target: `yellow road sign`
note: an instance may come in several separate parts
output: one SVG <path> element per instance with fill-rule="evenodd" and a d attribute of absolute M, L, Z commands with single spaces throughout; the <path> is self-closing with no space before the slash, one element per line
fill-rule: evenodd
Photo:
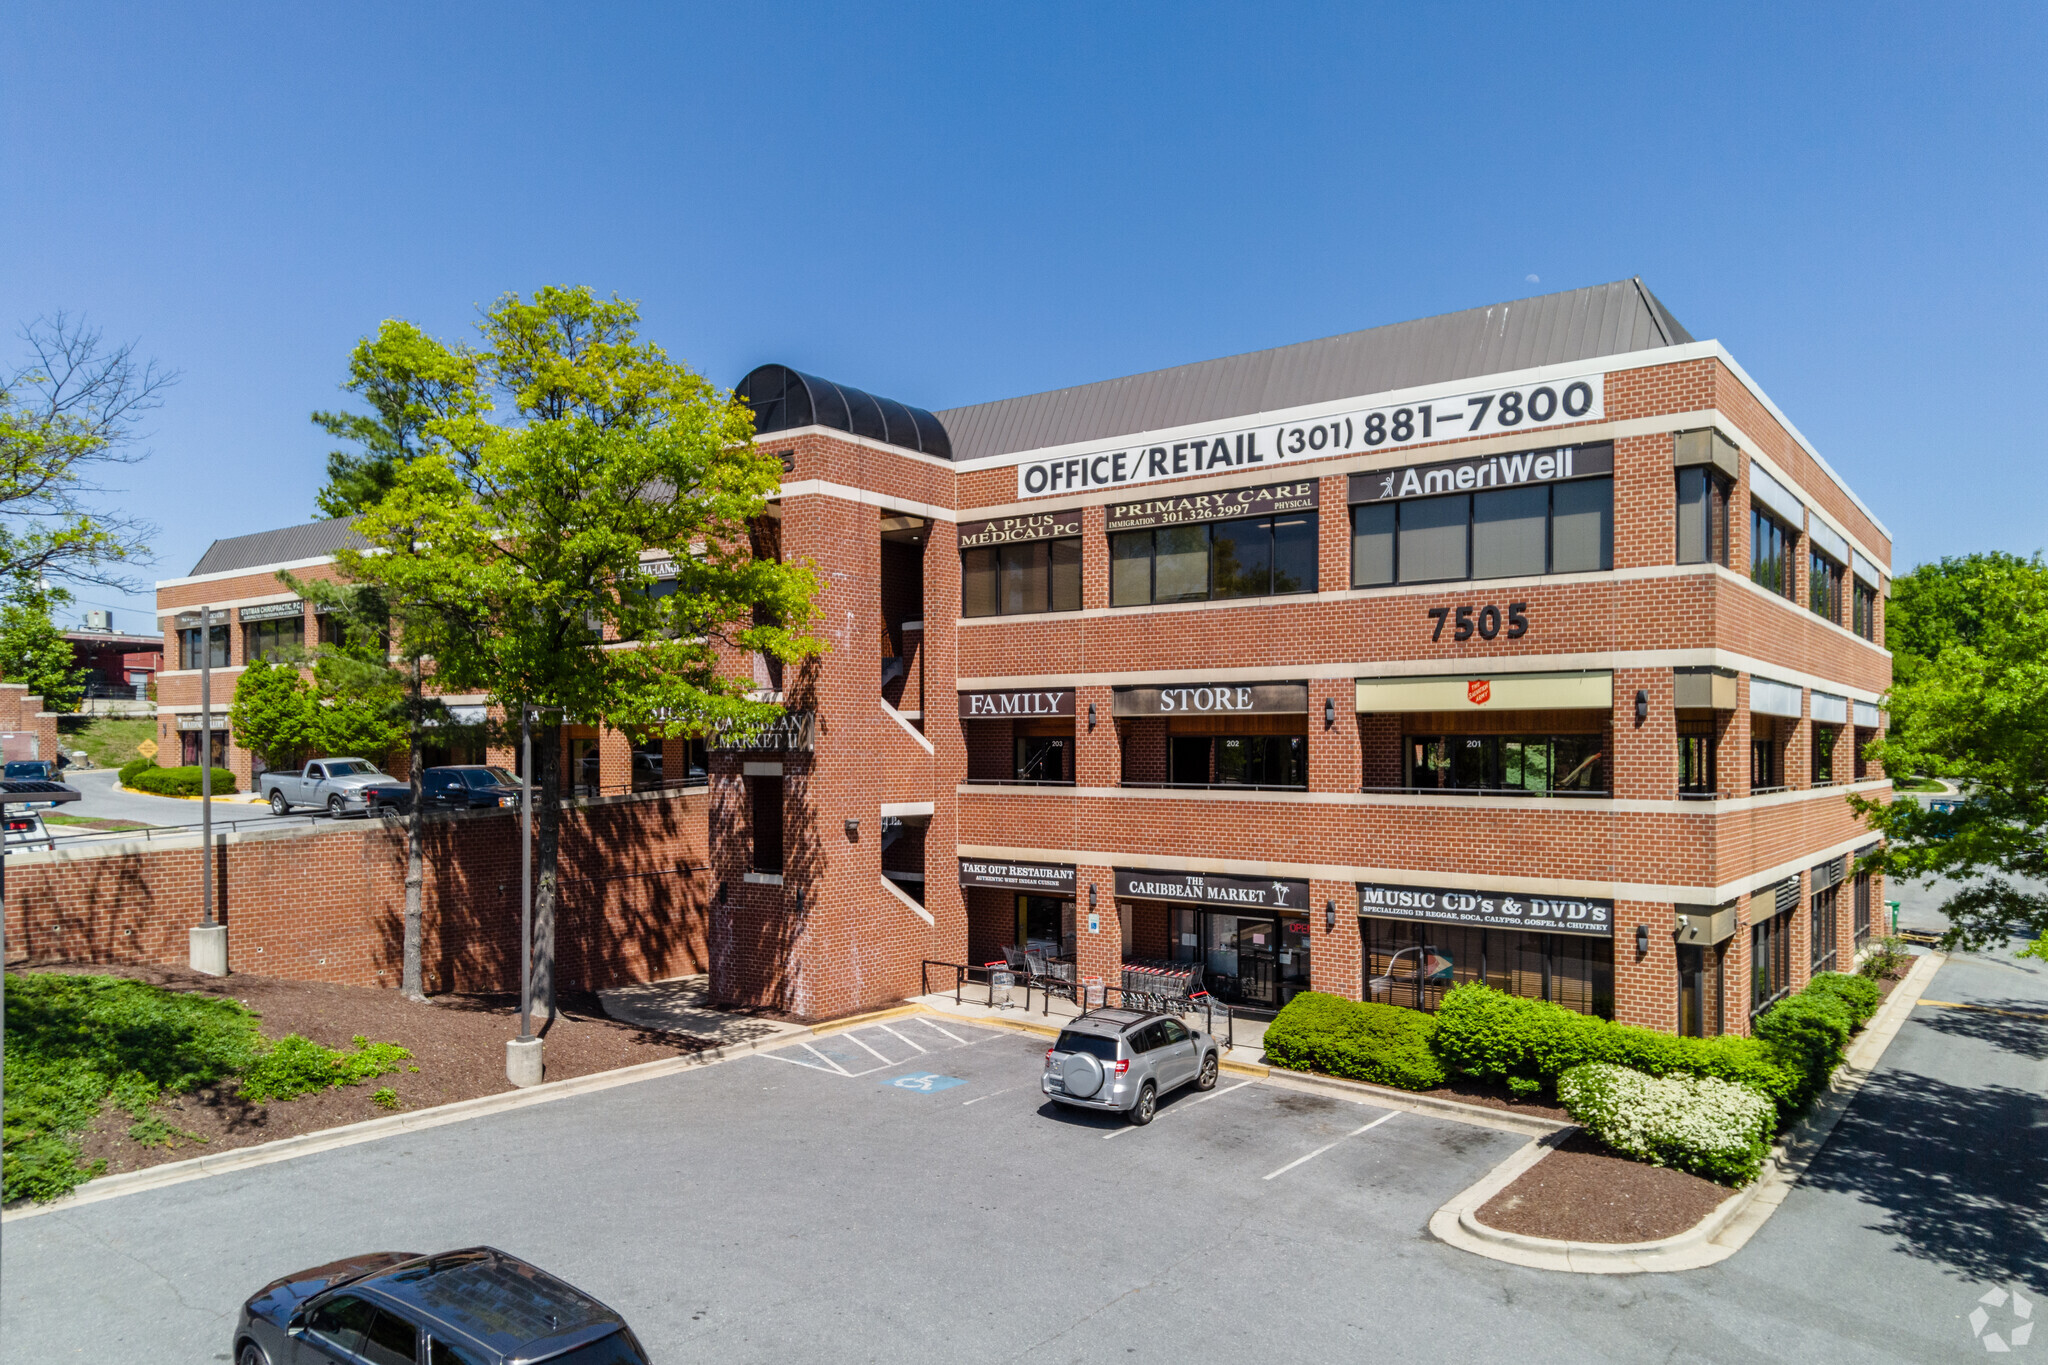
<path fill-rule="evenodd" d="M 136 746 L 136 753 L 145 758 L 154 758 L 159 750 L 155 740 L 146 738 Z"/>

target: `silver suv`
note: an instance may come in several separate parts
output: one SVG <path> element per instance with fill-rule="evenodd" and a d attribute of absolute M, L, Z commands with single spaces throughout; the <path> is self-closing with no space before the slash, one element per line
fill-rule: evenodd
<path fill-rule="evenodd" d="M 1221 1057 L 1215 1039 L 1171 1016 L 1119 1009 L 1093 1010 L 1071 1021 L 1048 1050 L 1041 1085 L 1042 1092 L 1059 1103 L 1101 1111 L 1122 1112 L 1133 1126 L 1151 1122 L 1160 1097 L 1190 1082 L 1203 1091 L 1215 1087 Z"/>

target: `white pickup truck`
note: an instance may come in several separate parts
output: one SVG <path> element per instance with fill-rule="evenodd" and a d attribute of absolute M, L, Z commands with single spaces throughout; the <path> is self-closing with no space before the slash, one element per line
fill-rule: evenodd
<path fill-rule="evenodd" d="M 380 771 L 374 763 L 360 758 L 342 757 L 309 761 L 301 773 L 269 772 L 261 777 L 262 789 L 274 814 L 285 815 L 295 806 L 323 806 L 336 818 L 352 812 L 370 813 L 376 798 L 372 790 L 381 787 L 400 787 L 410 796 L 409 786 Z"/>

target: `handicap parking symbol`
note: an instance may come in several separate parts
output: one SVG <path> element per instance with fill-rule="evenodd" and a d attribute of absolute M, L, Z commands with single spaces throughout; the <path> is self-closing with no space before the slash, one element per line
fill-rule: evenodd
<path fill-rule="evenodd" d="M 881 1083 L 888 1087 L 919 1093 L 933 1093 L 966 1084 L 964 1079 L 930 1073 L 914 1073 L 885 1080 Z"/>

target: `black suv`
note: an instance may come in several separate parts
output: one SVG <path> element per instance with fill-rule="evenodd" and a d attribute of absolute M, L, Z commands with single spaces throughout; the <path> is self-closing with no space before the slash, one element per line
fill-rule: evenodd
<path fill-rule="evenodd" d="M 501 1365 L 507 1362 L 549 1362 L 553 1365 L 646 1365 L 646 1355 L 620 1315 L 593 1298 L 528 1263 L 492 1248 L 478 1247 L 432 1256 L 393 1252 L 371 1253 L 284 1276 L 261 1289 L 242 1306 L 232 1343 L 236 1365 Z"/>

